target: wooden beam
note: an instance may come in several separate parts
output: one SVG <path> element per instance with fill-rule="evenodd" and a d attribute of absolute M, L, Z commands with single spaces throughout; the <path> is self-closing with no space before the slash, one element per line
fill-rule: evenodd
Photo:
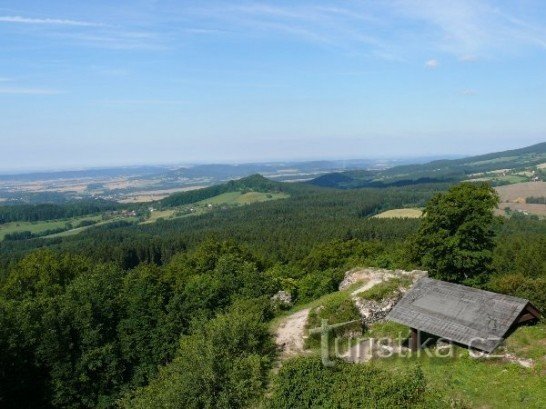
<path fill-rule="evenodd" d="M 419 348 L 420 347 L 419 342 L 419 332 L 417 329 L 413 328 L 411 328 L 411 334 L 410 345 L 410 349 L 413 351 L 417 351 Z"/>
<path fill-rule="evenodd" d="M 531 314 L 534 315 L 535 318 L 539 318 L 541 314 L 539 310 L 534 307 L 531 303 L 527 303 L 527 304 L 524 311 L 526 311 Z"/>
<path fill-rule="evenodd" d="M 517 321 L 517 323 L 520 323 L 532 320 L 537 318 L 536 316 L 531 313 L 525 313 L 521 315 L 520 315 Z"/>

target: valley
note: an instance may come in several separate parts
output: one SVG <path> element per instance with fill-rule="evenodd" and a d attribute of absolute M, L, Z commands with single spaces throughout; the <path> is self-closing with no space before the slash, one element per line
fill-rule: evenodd
<path fill-rule="evenodd" d="M 546 309 L 544 268 L 546 261 L 546 219 L 542 215 L 545 181 L 528 181 L 510 184 L 476 180 L 418 179 L 431 165 L 423 163 L 408 174 L 406 166 L 392 168 L 393 175 L 404 171 L 404 182 L 370 187 L 322 186 L 315 181 L 348 180 L 336 173 L 305 182 L 281 182 L 257 174 L 197 189 L 185 189 L 151 201 L 123 202 L 101 198 L 61 199 L 54 195 L 48 203 L 0 204 L 0 346 L 7 352 L 0 364 L 15 368 L 19 382 L 1 395 L 32 402 L 32 407 L 46 407 L 53 398 L 62 407 L 85 401 L 125 407 L 188 407 L 211 398 L 199 388 L 215 388 L 230 399 L 239 392 L 256 408 L 301 407 L 301 396 L 308 396 L 306 407 L 321 406 L 315 391 L 327 391 L 326 403 L 356 402 L 365 407 L 377 401 L 390 408 L 392 398 L 411 407 L 541 408 L 545 389 L 544 322 L 516 329 L 494 359 L 472 359 L 465 348 L 455 347 L 456 358 L 446 360 L 428 356 L 441 348 L 433 344 L 420 355 L 407 357 L 405 345 L 389 348 L 389 357 L 380 357 L 385 348 L 368 346 L 367 339 L 406 340 L 409 328 L 385 319 L 387 313 L 426 271 L 432 276 L 530 300 L 541 310 Z M 322 365 L 320 338 L 313 332 L 325 319 L 333 325 L 347 323 L 326 350 L 342 352 L 333 369 Z M 491 377 L 507 394 L 497 394 L 480 387 Z M 65 348 L 65 333 L 70 333 L 74 348 Z M 43 393 L 20 393 L 38 387 Z M 109 384 L 113 376 L 121 380 L 119 385 Z M 13 376 L 0 370 L 0 380 Z M 318 381 L 309 385 L 308 376 Z"/>

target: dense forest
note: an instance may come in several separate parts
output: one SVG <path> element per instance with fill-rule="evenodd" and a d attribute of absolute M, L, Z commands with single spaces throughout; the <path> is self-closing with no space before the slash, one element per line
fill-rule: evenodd
<path fill-rule="evenodd" d="M 538 308 L 546 309 L 546 221 L 519 215 L 505 220 L 492 216 L 489 207 L 496 200 L 487 186 L 453 188 L 446 194 L 449 184 L 421 184 L 416 186 L 379 189 L 336 190 L 295 184 L 283 185 L 257 178 L 236 187 L 252 189 L 285 189 L 290 198 L 227 209 L 219 208 L 207 214 L 140 225 L 121 223 L 92 227 L 78 235 L 59 238 L 0 242 L 0 303 L 0 406 L 8 408 L 114 408 L 241 408 L 245 407 L 286 408 L 318 406 L 327 407 L 445 407 L 445 402 L 430 390 L 418 365 L 394 372 L 384 368 L 341 363 L 330 371 L 313 358 L 298 358 L 284 365 L 277 375 L 272 372 L 276 354 L 268 324 L 280 311 L 269 299 L 281 289 L 290 292 L 298 305 L 336 291 L 345 271 L 358 265 L 410 269 L 424 266 L 441 275 L 446 272 L 425 252 L 435 247 L 442 251 L 443 236 L 432 242 L 417 239 L 435 226 L 419 219 L 382 219 L 370 217 L 390 208 L 427 206 L 426 211 L 447 223 L 442 205 L 472 194 L 477 203 L 465 220 L 470 228 L 463 231 L 483 241 L 474 251 L 478 258 L 460 267 L 453 279 L 459 280 L 477 266 L 486 268 L 470 284 L 531 299 Z M 200 198 L 212 191 L 174 195 L 173 203 L 189 203 L 187 197 Z M 349 383 L 351 394 L 339 393 Z M 160 206 L 170 206 L 173 202 L 166 199 Z M 476 234 L 476 222 L 484 227 Z"/>

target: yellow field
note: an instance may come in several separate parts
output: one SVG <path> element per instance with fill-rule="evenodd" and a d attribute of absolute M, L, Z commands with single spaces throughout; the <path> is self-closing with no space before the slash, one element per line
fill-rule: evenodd
<path fill-rule="evenodd" d="M 374 216 L 376 218 L 418 218 L 422 216 L 422 210 L 414 208 L 402 208 L 400 209 L 394 209 L 383 212 Z"/>

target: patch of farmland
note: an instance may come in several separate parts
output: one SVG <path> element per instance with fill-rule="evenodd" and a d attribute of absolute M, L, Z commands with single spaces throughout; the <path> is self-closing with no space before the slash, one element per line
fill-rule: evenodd
<path fill-rule="evenodd" d="M 289 194 L 273 192 L 275 193 L 251 192 L 243 193 L 239 191 L 234 192 L 227 192 L 205 200 L 198 202 L 198 204 L 213 205 L 240 205 L 249 204 L 273 200 L 284 199 L 289 197 Z"/>
<path fill-rule="evenodd" d="M 421 217 L 423 213 L 421 209 L 413 208 L 403 208 L 399 209 L 394 209 L 383 212 L 372 217 L 379 218 L 417 218 Z"/>
<path fill-rule="evenodd" d="M 534 215 L 542 217 L 546 217 L 546 204 L 535 204 L 519 203 L 501 202 L 498 209 L 497 214 L 502 215 L 506 215 L 505 209 L 509 209 L 513 212 L 517 212 L 529 215 Z"/>
<path fill-rule="evenodd" d="M 513 202 L 520 202 L 525 201 L 525 198 L 530 197 L 537 197 L 546 196 L 546 182 L 527 182 L 523 183 L 519 183 L 515 184 L 496 187 L 496 191 L 497 191 L 502 202 L 510 203 Z"/>
<path fill-rule="evenodd" d="M 53 230 L 63 228 L 69 229 L 69 225 L 75 226 L 84 221 L 92 221 L 97 222 L 102 219 L 99 214 L 98 216 L 84 216 L 77 218 L 30 222 L 24 222 L 22 221 L 0 224 L 0 240 L 3 240 L 6 235 L 12 233 L 28 231 L 34 234 L 44 233 L 49 230 Z"/>

